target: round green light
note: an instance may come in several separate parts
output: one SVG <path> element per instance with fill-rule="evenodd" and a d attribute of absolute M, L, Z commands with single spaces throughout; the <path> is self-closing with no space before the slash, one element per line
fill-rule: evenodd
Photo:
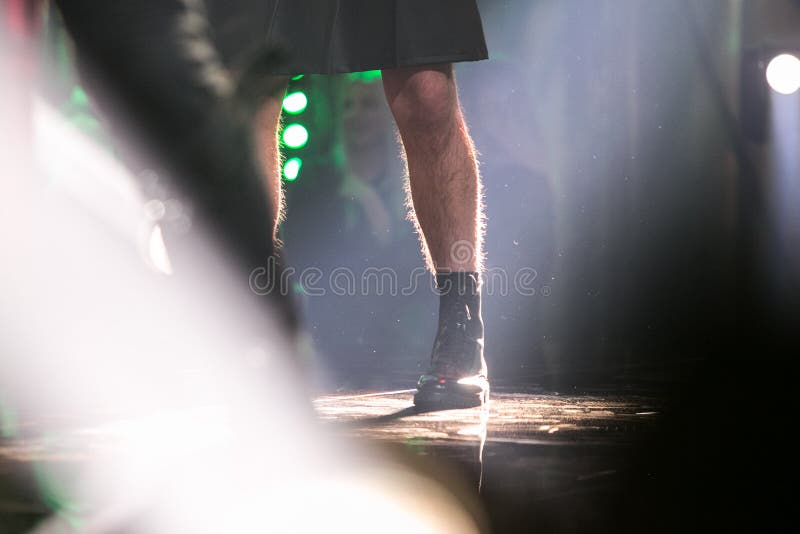
<path fill-rule="evenodd" d="M 309 134 L 307 130 L 303 125 L 295 123 L 287 126 L 284 130 L 282 137 L 283 143 L 288 147 L 292 149 L 299 149 L 303 147 L 307 144 L 309 138 Z"/>
<path fill-rule="evenodd" d="M 297 91 L 290 94 L 286 95 L 283 101 L 283 108 L 286 113 L 291 114 L 301 114 L 307 107 L 308 103 L 308 99 L 304 92 L 300 91 Z"/>
<path fill-rule="evenodd" d="M 300 171 L 302 167 L 302 159 L 296 157 L 288 159 L 284 164 L 283 169 L 283 174 L 284 180 L 290 182 L 295 180 L 298 178 Z"/>

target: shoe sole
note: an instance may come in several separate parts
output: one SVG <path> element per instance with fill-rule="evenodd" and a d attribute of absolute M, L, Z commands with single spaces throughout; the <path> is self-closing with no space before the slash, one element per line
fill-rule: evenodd
<path fill-rule="evenodd" d="M 414 396 L 414 404 L 418 409 L 427 411 L 449 409 L 461 409 L 477 407 L 481 406 L 488 401 L 489 393 L 488 389 L 479 391 L 458 391 L 450 388 L 438 387 L 429 387 L 418 390 Z"/>

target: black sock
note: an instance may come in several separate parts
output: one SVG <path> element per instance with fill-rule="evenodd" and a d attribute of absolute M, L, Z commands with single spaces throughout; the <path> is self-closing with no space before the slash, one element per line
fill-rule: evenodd
<path fill-rule="evenodd" d="M 476 272 L 448 272 L 446 273 L 436 273 L 436 285 L 438 294 L 444 297 L 453 295 L 460 296 L 475 296 L 480 294 L 480 274 Z"/>

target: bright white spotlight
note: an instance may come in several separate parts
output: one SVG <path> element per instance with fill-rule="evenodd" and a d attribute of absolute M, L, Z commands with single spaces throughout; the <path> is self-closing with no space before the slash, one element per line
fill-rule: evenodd
<path fill-rule="evenodd" d="M 766 77 L 769 84 L 776 92 L 787 95 L 795 93 L 800 87 L 800 59 L 790 54 L 781 54 L 771 60 L 766 70 Z"/>

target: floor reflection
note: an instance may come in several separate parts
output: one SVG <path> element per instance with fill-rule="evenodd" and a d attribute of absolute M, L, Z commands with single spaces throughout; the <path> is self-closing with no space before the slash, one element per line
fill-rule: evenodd
<path fill-rule="evenodd" d="M 358 395 L 329 395 L 320 397 L 313 402 L 322 420 L 344 423 L 356 435 L 369 438 L 402 441 L 411 438 L 423 439 L 431 443 L 444 442 L 474 441 L 477 433 L 474 429 L 484 426 L 489 437 L 484 439 L 490 443 L 513 443 L 535 445 L 564 445 L 572 443 L 600 443 L 611 440 L 616 443 L 653 426 L 661 413 L 656 402 L 645 397 L 624 396 L 523 394 L 493 391 L 489 407 L 422 413 L 415 413 L 411 401 L 413 389 L 383 393 L 370 393 Z"/>
<path fill-rule="evenodd" d="M 321 396 L 314 403 L 320 417 L 352 437 L 405 444 L 412 453 L 431 456 L 460 465 L 463 471 L 474 483 L 491 514 L 496 527 L 504 531 L 520 521 L 525 523 L 531 520 L 531 514 L 552 514 L 563 507 L 564 517 L 569 517 L 568 509 L 575 500 L 589 502 L 622 484 L 633 447 L 659 427 L 663 406 L 656 398 L 608 392 L 585 395 L 537 394 L 493 391 L 490 402 L 484 408 L 418 413 L 412 407 L 413 390 L 395 392 Z M 551 508 L 552 502 L 568 504 Z M 507 514 L 513 509 L 517 515 Z"/>

